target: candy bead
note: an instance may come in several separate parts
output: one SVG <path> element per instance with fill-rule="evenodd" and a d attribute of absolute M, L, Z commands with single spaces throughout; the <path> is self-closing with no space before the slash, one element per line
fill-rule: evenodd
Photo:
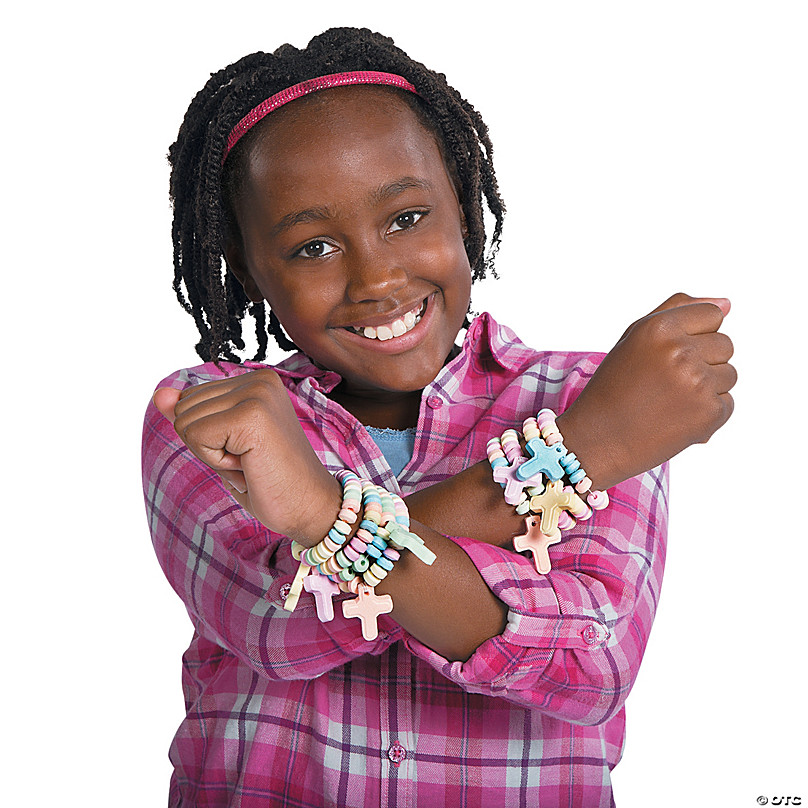
<path fill-rule="evenodd" d="M 579 467 L 579 469 L 568 474 L 568 478 L 571 484 L 574 485 L 576 484 L 586 477 L 586 475 L 583 469 Z"/>
<path fill-rule="evenodd" d="M 370 566 L 370 562 L 367 556 L 363 555 L 351 564 L 354 571 L 360 574 L 365 572 Z"/>
<path fill-rule="evenodd" d="M 354 536 L 349 545 L 351 547 L 359 553 L 360 555 L 366 552 L 367 548 L 367 544 L 361 539 L 357 536 Z"/>
<path fill-rule="evenodd" d="M 369 568 L 363 575 L 362 577 L 364 581 L 367 585 L 375 588 L 381 581 L 383 579 L 378 576 Z"/>
<path fill-rule="evenodd" d="M 375 565 L 377 565 L 387 572 L 391 571 L 394 566 L 394 562 L 385 555 L 383 555 L 375 560 Z"/>
<path fill-rule="evenodd" d="M 609 503 L 609 498 L 607 492 L 603 491 L 591 491 L 587 497 L 587 504 L 595 510 L 601 510 L 607 507 Z"/>
<path fill-rule="evenodd" d="M 334 537 L 329 530 L 329 534 L 323 539 L 322 543 L 326 549 L 333 553 L 337 551 L 341 547 L 344 542 L 345 537 L 338 533 Z"/>
<path fill-rule="evenodd" d="M 373 537 L 372 544 L 374 546 L 383 552 L 388 546 L 386 541 L 380 536 L 378 535 Z"/>

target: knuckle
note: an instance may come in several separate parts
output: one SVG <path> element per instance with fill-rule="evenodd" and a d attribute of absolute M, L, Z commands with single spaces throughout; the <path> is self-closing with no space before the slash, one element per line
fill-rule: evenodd
<path fill-rule="evenodd" d="M 681 292 L 677 292 L 669 298 L 669 302 L 674 303 L 680 305 L 684 305 L 695 299 L 687 293 Z"/>
<path fill-rule="evenodd" d="M 653 344 L 666 343 L 672 336 L 673 328 L 669 317 L 665 316 L 667 312 L 660 312 L 660 313 L 646 317 L 637 324 L 637 329 L 638 335 L 643 342 Z"/>

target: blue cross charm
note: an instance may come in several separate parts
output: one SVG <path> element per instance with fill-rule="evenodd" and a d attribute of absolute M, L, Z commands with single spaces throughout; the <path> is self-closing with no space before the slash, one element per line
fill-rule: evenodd
<path fill-rule="evenodd" d="M 566 456 L 566 450 L 561 442 L 548 447 L 540 437 L 534 437 L 527 442 L 526 447 L 531 457 L 527 461 L 520 465 L 516 471 L 517 478 L 523 481 L 539 473 L 544 473 L 552 482 L 561 479 L 565 472 L 559 458 Z"/>

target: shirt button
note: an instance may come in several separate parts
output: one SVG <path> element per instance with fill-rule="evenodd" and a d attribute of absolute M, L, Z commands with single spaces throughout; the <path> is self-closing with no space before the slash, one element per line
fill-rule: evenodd
<path fill-rule="evenodd" d="M 581 635 L 585 643 L 592 645 L 598 643 L 600 639 L 599 631 L 595 625 L 590 624 L 582 630 Z"/>
<path fill-rule="evenodd" d="M 288 595 L 291 588 L 291 583 L 285 583 L 280 587 L 279 594 L 279 598 L 284 601 L 285 601 Z"/>
<path fill-rule="evenodd" d="M 402 761 L 406 758 L 407 753 L 405 748 L 397 741 L 392 744 L 388 750 L 388 756 L 395 766 L 399 766 Z"/>
<path fill-rule="evenodd" d="M 443 401 L 441 397 L 437 395 L 430 395 L 427 400 L 428 406 L 433 409 L 440 409 L 443 405 Z"/>

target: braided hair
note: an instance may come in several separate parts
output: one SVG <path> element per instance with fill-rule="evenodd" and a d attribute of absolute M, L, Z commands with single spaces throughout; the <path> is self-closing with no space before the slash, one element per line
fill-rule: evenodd
<path fill-rule="evenodd" d="M 444 76 L 409 58 L 391 39 L 365 29 L 333 28 L 312 39 L 303 51 L 286 43 L 271 54 L 258 51 L 215 73 L 191 102 L 168 158 L 171 166 L 170 195 L 173 206 L 174 289 L 182 307 L 192 315 L 202 338 L 195 348 L 203 361 L 240 361 L 233 349 L 244 350 L 242 320 L 248 311 L 256 319 L 257 361 L 265 358 L 269 332 L 284 351 L 297 347 L 286 337 L 274 312 L 267 312 L 264 301 L 251 303 L 232 272 L 223 271 L 223 248 L 228 228 L 237 228 L 232 202 L 246 174 L 245 160 L 259 124 L 239 141 L 223 164 L 227 138 L 234 126 L 252 109 L 271 95 L 302 81 L 337 72 L 371 70 L 397 74 L 415 85 L 418 95 L 396 89 L 436 139 L 458 190 L 468 232 L 465 243 L 474 281 L 486 277 L 499 244 L 504 213 L 492 162 L 492 147 L 486 126 L 479 113 L 448 84 Z M 487 256 L 483 203 L 494 216 L 494 228 Z"/>

